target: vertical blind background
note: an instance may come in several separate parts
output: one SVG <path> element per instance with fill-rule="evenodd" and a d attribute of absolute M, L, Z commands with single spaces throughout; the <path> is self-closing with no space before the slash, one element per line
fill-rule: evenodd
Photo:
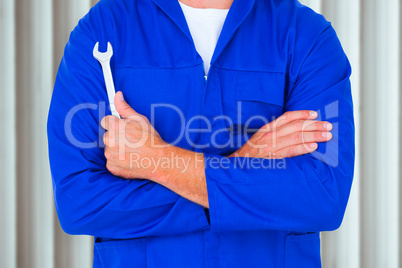
<path fill-rule="evenodd" d="M 85 0 L 0 0 L 0 159 L 0 268 L 43 268 L 92 267 L 92 238 L 84 236 L 68 236 L 62 232 L 55 213 L 47 153 L 46 121 L 55 75 L 69 34 L 78 21 L 97 1 Z M 334 26 L 353 66 L 352 84 L 355 108 L 357 152 L 355 179 L 350 200 L 342 227 L 336 232 L 322 234 L 323 267 L 334 268 L 391 268 L 402 267 L 401 226 L 401 148 L 401 77 L 402 73 L 401 56 L 402 43 L 401 34 L 401 0 L 301 0 L 305 4 L 323 14 Z"/>

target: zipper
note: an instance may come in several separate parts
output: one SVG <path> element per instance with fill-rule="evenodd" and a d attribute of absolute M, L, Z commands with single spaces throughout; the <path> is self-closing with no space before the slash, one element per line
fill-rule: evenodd
<path fill-rule="evenodd" d="M 204 87 L 206 87 L 208 77 L 206 73 L 205 72 L 205 64 L 203 61 L 202 66 L 204 81 Z"/>
<path fill-rule="evenodd" d="M 201 115 L 205 116 L 204 115 L 204 105 L 206 94 L 207 80 L 208 78 L 205 72 L 205 68 L 204 61 L 202 63 L 202 73 L 204 81 L 204 88 L 202 102 L 201 111 Z M 200 137 L 201 145 L 204 139 L 204 136 L 200 130 L 199 136 L 200 134 Z M 204 149 L 201 149 L 201 152 L 204 153 Z M 201 125 L 200 128 L 201 130 Z"/>

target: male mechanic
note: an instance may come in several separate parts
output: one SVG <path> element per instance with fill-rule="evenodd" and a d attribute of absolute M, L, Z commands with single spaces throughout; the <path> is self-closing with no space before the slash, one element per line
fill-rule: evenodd
<path fill-rule="evenodd" d="M 354 129 L 350 80 L 351 68 L 334 30 L 324 18 L 294 0 L 162 0 L 102 0 L 81 20 L 70 36 L 58 73 L 48 119 L 49 149 L 56 207 L 62 228 L 69 234 L 87 234 L 95 237 L 93 267 L 321 267 L 319 232 L 337 229 L 342 221 L 352 182 L 354 163 Z M 121 118 L 111 116 L 101 66 L 91 53 L 97 41 L 104 52 L 109 41 L 114 51 L 111 66 L 117 91 L 114 101 Z"/>

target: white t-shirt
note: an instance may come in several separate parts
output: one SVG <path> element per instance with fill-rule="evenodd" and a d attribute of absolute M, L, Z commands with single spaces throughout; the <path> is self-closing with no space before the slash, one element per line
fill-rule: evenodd
<path fill-rule="evenodd" d="M 200 55 L 204 62 L 204 66 L 205 74 L 208 74 L 212 57 L 225 20 L 228 13 L 229 9 L 196 8 L 191 7 L 182 3 L 179 1 L 184 14 L 197 51 Z"/>

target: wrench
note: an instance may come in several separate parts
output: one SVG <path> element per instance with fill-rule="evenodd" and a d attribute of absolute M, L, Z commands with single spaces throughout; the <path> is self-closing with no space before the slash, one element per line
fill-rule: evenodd
<path fill-rule="evenodd" d="M 99 43 L 98 41 L 95 45 L 93 52 L 93 55 L 99 62 L 101 64 L 105 82 L 106 86 L 107 93 L 110 105 L 110 108 L 113 116 L 120 118 L 120 116 L 117 111 L 114 104 L 115 90 L 112 74 L 110 66 L 110 60 L 113 55 L 113 49 L 111 44 L 109 41 L 108 44 L 107 51 L 104 53 L 99 52 Z"/>

